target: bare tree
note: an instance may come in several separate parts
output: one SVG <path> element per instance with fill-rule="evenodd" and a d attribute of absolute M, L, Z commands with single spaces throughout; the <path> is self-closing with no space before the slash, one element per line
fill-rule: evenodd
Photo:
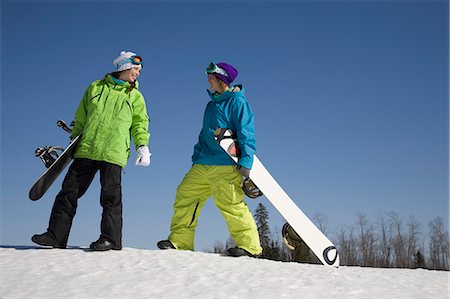
<path fill-rule="evenodd" d="M 430 231 L 430 241 L 429 245 L 430 257 L 430 268 L 438 270 L 449 270 L 449 238 L 448 231 L 445 231 L 443 221 L 441 217 L 437 217 L 429 223 Z"/>
<path fill-rule="evenodd" d="M 361 266 L 371 267 L 375 266 L 375 242 L 376 240 L 373 227 L 369 224 L 365 215 L 363 214 L 358 214 L 357 217 L 358 218 L 357 225 L 359 232 L 359 237 L 358 241 L 359 253 L 358 264 Z"/>
<path fill-rule="evenodd" d="M 411 216 L 407 224 L 408 230 L 407 254 L 407 256 L 408 263 L 407 267 L 412 268 L 417 268 L 418 266 L 418 252 L 420 252 L 420 248 L 419 247 L 421 231 L 421 226 L 417 219 L 413 216 Z"/>
<path fill-rule="evenodd" d="M 392 244 L 394 255 L 394 266 L 398 268 L 404 268 L 408 267 L 407 248 L 407 243 L 406 238 L 403 231 L 403 225 L 402 221 L 397 213 L 391 212 L 389 214 L 391 220 L 391 224 L 393 228 L 394 236 L 393 234 Z"/>
<path fill-rule="evenodd" d="M 315 213 L 313 218 L 313 222 L 316 224 L 319 229 L 323 234 L 327 235 L 328 221 L 327 216 L 322 213 Z"/>
<path fill-rule="evenodd" d="M 378 244 L 378 255 L 377 259 L 376 266 L 386 268 L 391 267 L 392 251 L 392 226 L 389 225 L 384 216 L 384 214 L 378 215 L 378 227 L 379 231 Z"/>
<path fill-rule="evenodd" d="M 354 266 L 358 265 L 357 243 L 354 236 L 354 226 L 349 227 L 341 228 L 337 236 L 337 246 L 340 256 L 340 261 L 342 265 Z"/>

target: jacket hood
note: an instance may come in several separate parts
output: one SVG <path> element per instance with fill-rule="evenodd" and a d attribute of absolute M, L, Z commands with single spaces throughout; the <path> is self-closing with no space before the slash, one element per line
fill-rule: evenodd
<path fill-rule="evenodd" d="M 222 101 L 228 99 L 233 96 L 238 95 L 243 95 L 245 94 L 245 90 L 243 86 L 239 84 L 232 87 L 232 89 L 225 92 L 219 95 L 218 96 L 215 92 L 211 92 L 208 88 L 207 92 L 210 97 L 213 101 Z"/>

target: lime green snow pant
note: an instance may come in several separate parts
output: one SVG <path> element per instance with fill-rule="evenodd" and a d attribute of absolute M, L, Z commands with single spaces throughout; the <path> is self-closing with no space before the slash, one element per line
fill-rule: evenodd
<path fill-rule="evenodd" d="M 176 197 L 174 205 L 174 213 L 171 225 L 169 239 L 177 249 L 186 250 L 194 250 L 194 233 L 199 220 L 200 211 L 210 196 L 213 196 L 215 204 L 220 210 L 226 221 L 230 234 L 237 246 L 246 250 L 252 254 L 257 255 L 262 252 L 257 227 L 248 207 L 244 201 L 244 194 L 242 188 L 242 176 L 236 171 L 234 166 L 215 166 L 195 164 L 185 176 L 177 189 Z"/>

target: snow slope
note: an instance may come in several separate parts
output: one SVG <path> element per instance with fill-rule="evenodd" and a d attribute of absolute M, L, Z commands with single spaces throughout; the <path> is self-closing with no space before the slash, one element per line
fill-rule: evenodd
<path fill-rule="evenodd" d="M 72 247 L 65 250 L 18 246 L 0 246 L 0 298 L 147 298 L 365 298 L 421 298 L 449 298 L 449 272 L 418 269 L 386 269 L 351 267 L 336 268 L 295 263 L 286 263 L 245 257 L 234 258 L 213 254 L 172 250 L 160 251 L 125 248 L 121 251 L 92 252 L 83 247 Z"/>

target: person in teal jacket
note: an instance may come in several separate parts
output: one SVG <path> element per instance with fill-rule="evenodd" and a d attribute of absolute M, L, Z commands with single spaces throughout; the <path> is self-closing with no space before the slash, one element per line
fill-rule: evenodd
<path fill-rule="evenodd" d="M 143 66 L 143 61 L 141 57 L 132 52 L 122 51 L 117 59 L 113 63 L 117 70 L 92 83 L 86 91 L 75 114 L 75 121 L 71 138 L 82 135 L 74 154 L 74 159 L 64 179 L 61 191 L 57 195 L 52 209 L 47 232 L 33 236 L 32 241 L 40 245 L 56 248 L 66 248 L 73 219 L 76 213 L 78 200 L 88 189 L 96 173 L 100 172 L 101 193 L 100 202 L 103 209 L 101 221 L 101 234 L 98 240 L 91 243 L 90 248 L 95 251 L 118 250 L 122 249 L 122 209 L 121 172 L 130 155 L 131 133 L 137 152 L 137 158 L 136 165 L 147 167 L 150 163 L 150 153 L 148 145 L 150 135 L 148 129 L 149 121 L 144 97 L 138 89 L 138 83 L 137 79 Z"/>
<path fill-rule="evenodd" d="M 200 212 L 207 199 L 212 196 L 216 205 L 221 212 L 227 224 L 231 236 L 236 243 L 236 247 L 226 249 L 229 256 L 245 256 L 258 257 L 262 252 L 257 227 L 250 211 L 244 200 L 244 193 L 242 189 L 243 176 L 248 177 L 253 163 L 253 158 L 256 148 L 254 121 L 254 116 L 251 108 L 245 97 L 245 91 L 242 85 L 231 86 L 231 84 L 239 73 L 234 67 L 226 63 L 210 64 L 207 69 L 208 81 L 210 85 L 208 92 L 210 99 L 204 113 L 203 126 L 199 135 L 199 141 L 194 147 L 192 158 L 193 165 L 177 188 L 174 210 L 168 239 L 157 242 L 158 249 L 167 249 L 194 250 L 194 235 L 198 222 Z M 237 167 L 234 162 L 215 141 L 214 131 L 219 128 L 227 128 L 236 133 L 238 144 L 241 150 L 241 154 Z"/>

